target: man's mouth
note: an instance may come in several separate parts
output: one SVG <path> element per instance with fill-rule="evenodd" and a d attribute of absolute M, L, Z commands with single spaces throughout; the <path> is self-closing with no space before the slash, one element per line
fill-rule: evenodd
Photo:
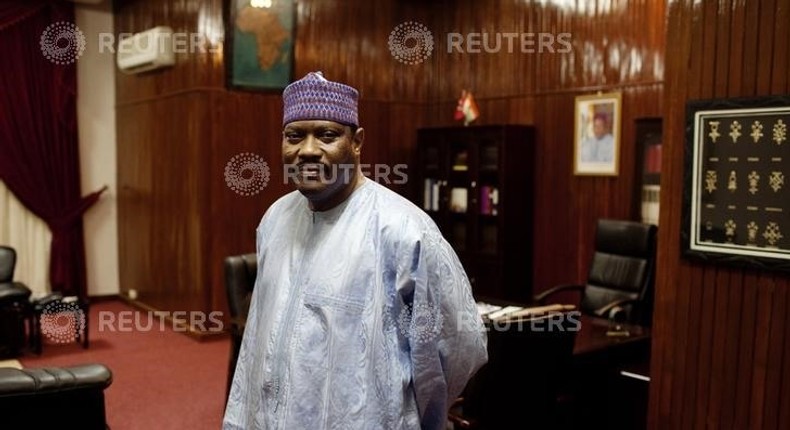
<path fill-rule="evenodd" d="M 300 176 L 304 179 L 311 180 L 315 180 L 320 179 L 325 168 L 323 164 L 317 163 L 306 163 L 298 166 Z"/>

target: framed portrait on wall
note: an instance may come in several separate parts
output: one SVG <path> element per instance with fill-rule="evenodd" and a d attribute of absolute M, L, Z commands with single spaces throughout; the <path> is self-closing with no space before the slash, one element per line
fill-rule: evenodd
<path fill-rule="evenodd" d="M 224 0 L 225 31 L 224 56 L 227 88 L 254 91 L 280 91 L 291 82 L 293 74 L 293 63 L 295 16 L 294 0 Z"/>
<path fill-rule="evenodd" d="M 790 191 L 787 177 L 790 173 L 790 147 L 787 130 L 790 119 L 790 97 L 784 96 L 688 101 L 686 116 L 686 141 L 684 167 L 683 212 L 681 238 L 684 256 L 708 262 L 745 267 L 790 271 Z"/>
<path fill-rule="evenodd" d="M 579 175 L 591 175 L 616 176 L 619 172 L 619 159 L 621 119 L 621 92 L 612 93 L 577 96 L 575 100 L 574 141 L 574 174 Z"/>

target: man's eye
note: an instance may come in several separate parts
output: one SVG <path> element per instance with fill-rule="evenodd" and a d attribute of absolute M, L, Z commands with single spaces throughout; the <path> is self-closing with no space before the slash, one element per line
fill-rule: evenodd
<path fill-rule="evenodd" d="M 299 142 L 302 138 L 302 136 L 296 133 L 287 133 L 286 132 L 285 137 L 288 142 L 294 143 Z"/>
<path fill-rule="evenodd" d="M 325 142 L 330 142 L 335 140 L 341 136 L 338 133 L 329 131 L 331 132 L 325 132 L 321 134 L 320 139 Z"/>

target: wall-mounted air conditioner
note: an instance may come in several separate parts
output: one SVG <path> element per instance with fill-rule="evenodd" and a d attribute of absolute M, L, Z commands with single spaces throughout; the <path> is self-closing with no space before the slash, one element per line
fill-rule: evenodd
<path fill-rule="evenodd" d="M 173 65 L 175 61 L 173 46 L 172 28 L 164 26 L 160 26 L 120 39 L 117 48 L 117 65 L 122 72 L 130 74 L 143 72 Z"/>

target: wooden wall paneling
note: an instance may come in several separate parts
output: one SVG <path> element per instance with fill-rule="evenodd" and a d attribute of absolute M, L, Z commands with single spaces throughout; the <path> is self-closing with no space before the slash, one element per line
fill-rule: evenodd
<path fill-rule="evenodd" d="M 675 214 L 681 202 L 682 163 L 676 162 L 683 157 L 683 146 L 671 143 L 682 138 L 680 115 L 665 115 L 664 120 L 664 145 L 662 156 L 662 167 L 660 213 L 661 227 L 658 232 L 658 245 L 656 289 L 653 323 L 654 336 L 652 345 L 650 399 L 648 425 L 650 429 L 670 428 L 670 412 L 672 408 L 674 385 L 679 384 L 674 378 L 676 369 L 681 369 L 683 364 L 673 351 L 685 348 L 682 327 L 678 322 L 686 309 L 679 303 L 680 297 L 679 292 L 675 287 L 688 273 L 687 268 L 679 264 L 677 251 L 680 247 L 679 235 L 671 233 L 680 231 L 680 220 Z M 668 3 L 665 83 L 665 112 L 678 112 L 684 108 L 683 96 L 678 96 L 679 91 L 675 88 L 685 75 L 685 70 L 677 64 L 684 64 L 690 54 L 689 44 L 691 27 L 687 12 L 679 3 Z M 683 292 L 688 293 L 687 281 L 683 283 Z"/>
<path fill-rule="evenodd" d="M 731 270 L 720 269 L 714 282 L 716 290 L 713 316 L 711 320 L 712 326 L 708 331 L 712 338 L 710 360 L 710 376 L 706 384 L 698 385 L 698 391 L 709 396 L 709 400 L 697 414 L 697 426 L 709 423 L 714 426 L 718 426 L 723 392 L 727 389 L 723 384 L 725 376 L 725 370 L 727 331 L 730 319 L 736 319 L 736 315 L 728 314 L 729 303 L 731 296 L 730 291 L 734 289 L 730 284 Z"/>
<path fill-rule="evenodd" d="M 574 194 L 572 176 L 573 132 L 571 126 L 536 126 L 535 176 L 533 230 L 535 235 L 533 272 L 534 294 L 558 284 L 568 282 L 570 277 L 577 278 L 577 252 L 568 252 L 568 244 L 574 242 L 577 227 L 577 208 L 574 202 Z M 543 95 L 534 98 L 534 103 L 542 108 L 536 110 L 534 116 L 536 125 L 553 125 L 562 122 L 563 117 L 568 118 L 563 113 L 573 106 L 572 97 L 555 97 Z M 557 267 L 564 267 L 564 271 L 556 270 Z"/>
<path fill-rule="evenodd" d="M 692 296 L 698 300 L 693 302 L 689 314 L 692 319 L 692 326 L 698 326 L 700 331 L 690 333 L 688 338 L 700 340 L 694 343 L 689 355 L 692 359 L 687 374 L 687 382 L 692 382 L 687 393 L 689 399 L 683 403 L 689 410 L 683 417 L 684 426 L 691 428 L 698 426 L 705 420 L 708 397 L 709 373 L 701 370 L 709 369 L 711 364 L 711 335 L 714 323 L 717 271 L 717 267 L 708 267 L 702 274 L 702 282 L 693 286 L 695 290 Z M 696 29 L 697 33 L 694 44 L 703 55 L 699 55 L 693 62 L 692 74 L 699 77 L 699 83 L 696 88 L 696 93 L 689 91 L 689 97 L 704 98 L 712 98 L 715 80 L 714 76 L 717 64 L 716 49 L 716 23 L 717 5 L 711 1 L 698 6 L 699 25 Z"/>
<path fill-rule="evenodd" d="M 761 0 L 758 4 L 754 5 L 753 9 L 759 10 L 758 19 L 758 24 L 754 29 L 758 41 L 755 53 L 759 60 L 756 59 L 755 64 L 757 66 L 756 75 L 756 94 L 770 94 L 772 86 L 772 63 L 774 48 L 774 29 L 778 26 L 786 26 L 788 21 L 781 22 L 775 20 L 777 15 L 776 0 Z"/>
<path fill-rule="evenodd" d="M 790 361 L 790 343 L 785 335 L 783 342 L 784 344 L 781 363 L 784 365 L 781 378 L 778 380 L 779 388 L 779 401 L 780 407 L 776 408 L 776 412 L 778 416 L 777 428 L 780 429 L 790 427 L 790 409 L 785 406 L 788 398 L 790 398 L 790 371 L 786 368 L 788 359 Z M 790 312 L 786 311 L 784 317 L 785 331 L 787 334 L 787 328 L 790 327 Z M 786 309 L 790 309 L 790 294 L 786 294 L 787 298 Z M 783 283 L 783 288 L 788 289 L 788 283 L 785 279 Z"/>
<path fill-rule="evenodd" d="M 698 98 L 752 96 L 787 92 L 787 39 L 774 37 L 779 32 L 787 32 L 769 24 L 787 16 L 789 2 L 782 0 L 750 5 L 735 1 L 718 3 L 670 3 L 667 33 L 667 68 L 664 166 L 666 174 L 662 175 L 661 227 L 659 231 L 659 273 L 657 281 L 656 313 L 654 317 L 653 371 L 654 379 L 651 386 L 650 428 L 751 428 L 780 429 L 789 426 L 783 405 L 787 404 L 787 343 L 784 339 L 787 328 L 787 275 L 747 269 L 735 269 L 689 262 L 681 258 L 676 234 L 681 213 L 682 166 L 667 164 L 668 159 L 682 160 L 685 122 L 685 100 Z"/>
<path fill-rule="evenodd" d="M 538 131 L 538 160 L 542 151 L 553 160 L 542 160 L 537 170 L 536 186 L 549 186 L 548 191 L 537 193 L 536 231 L 546 233 L 535 237 L 537 253 L 533 280 L 536 292 L 555 282 L 580 281 L 586 274 L 596 219 L 603 216 L 630 217 L 631 192 L 635 179 L 629 168 L 634 161 L 633 119 L 641 115 L 660 116 L 662 87 L 656 68 L 663 70 L 664 32 L 664 4 L 645 2 L 598 4 L 594 1 L 578 2 L 575 8 L 565 8 L 549 3 L 508 1 L 482 4 L 469 1 L 437 3 L 432 27 L 440 34 L 448 32 L 528 32 L 571 33 L 573 49 L 570 53 L 475 53 L 438 55 L 434 62 L 433 76 L 442 77 L 428 102 L 429 126 L 452 125 L 451 113 L 461 88 L 472 88 L 481 110 L 480 124 L 489 124 L 515 118 L 518 123 L 534 124 Z M 572 172 L 573 136 L 571 128 L 574 96 L 593 92 L 597 89 L 623 91 L 627 102 L 624 106 L 622 172 L 617 178 L 573 177 Z M 523 106 L 526 99 L 546 110 L 557 109 L 553 113 L 521 115 L 513 110 L 514 105 Z M 575 279 L 567 279 L 567 261 L 571 261 Z M 568 199 L 562 200 L 556 197 L 566 190 Z M 557 148 L 563 148 L 561 157 L 556 156 Z M 569 213 L 577 215 L 560 222 Z M 562 237 L 571 237 L 570 241 L 558 240 Z"/>
<path fill-rule="evenodd" d="M 762 428 L 778 428 L 778 411 L 783 408 L 780 395 L 781 389 L 780 381 L 784 368 L 783 357 L 786 328 L 785 316 L 787 308 L 787 288 L 778 284 L 774 278 L 769 289 L 773 292 L 769 305 L 771 318 L 769 324 L 768 332 L 765 336 L 766 342 L 766 369 L 764 377 L 765 389 L 764 405 L 761 415 L 763 419 Z"/>
<path fill-rule="evenodd" d="M 148 204 L 151 195 L 152 167 L 148 160 L 154 143 L 150 137 L 152 130 L 136 126 L 137 123 L 149 122 L 150 111 L 129 106 L 119 106 L 117 116 L 126 118 L 126 121 L 117 121 L 118 197 L 119 270 L 122 293 L 133 287 L 138 288 L 141 295 L 151 295 L 153 284 L 150 270 L 138 270 L 150 267 L 151 255 L 147 251 L 151 246 L 151 225 L 153 221 Z"/>
<path fill-rule="evenodd" d="M 120 1 L 115 8 L 115 33 L 135 33 L 161 25 L 171 26 L 173 32 L 186 35 L 198 33 L 207 44 L 194 51 L 186 48 L 176 49 L 176 63 L 173 67 L 142 74 L 128 75 L 116 72 L 116 102 L 120 104 L 133 100 L 143 100 L 202 87 L 220 87 L 224 85 L 224 67 L 221 60 L 222 50 L 220 45 L 224 32 L 223 28 L 221 0 L 202 1 L 198 2 L 186 0 L 171 0 L 156 2 L 150 0 L 130 1 Z"/>
<path fill-rule="evenodd" d="M 225 256 L 256 252 L 256 229 L 265 211 L 276 199 L 291 190 L 284 183 L 281 155 L 281 136 L 279 132 L 283 114 L 277 108 L 279 101 L 279 95 L 216 91 L 211 94 L 211 123 L 215 125 L 211 131 L 211 148 L 210 165 L 205 174 L 210 178 L 206 198 L 210 201 L 209 214 L 211 238 L 207 263 L 212 270 L 209 309 L 222 311 L 226 316 L 227 308 L 223 263 Z M 233 158 L 244 153 L 250 153 L 261 158 L 267 165 L 270 175 L 267 184 L 259 192 L 249 195 L 243 195 L 230 188 L 224 176 L 225 168 Z"/>
<path fill-rule="evenodd" d="M 719 422 L 722 428 L 733 428 L 734 415 L 737 391 L 731 388 L 736 386 L 738 377 L 738 368 L 739 360 L 738 349 L 741 342 L 741 332 L 740 328 L 743 320 L 742 313 L 742 298 L 744 294 L 743 277 L 743 271 L 733 270 L 730 274 L 728 317 L 726 321 L 725 342 L 724 374 L 721 378 L 722 404 L 718 417 L 716 415 L 716 408 L 709 408 L 709 422 L 714 423 Z M 711 390 L 717 387 L 711 385 Z"/>
<path fill-rule="evenodd" d="M 753 346 L 756 321 L 757 296 L 756 292 L 757 276 L 751 272 L 746 272 L 743 279 L 744 285 L 744 292 L 741 310 L 740 344 L 738 346 L 738 358 L 737 379 L 735 387 L 737 393 L 736 397 L 733 422 L 733 428 L 747 428 L 748 424 L 751 393 L 751 381 L 753 369 Z"/>
<path fill-rule="evenodd" d="M 703 274 L 702 283 L 696 287 L 701 293 L 697 311 L 690 314 L 698 316 L 698 323 L 699 331 L 689 336 L 700 340 L 696 344 L 698 349 L 696 360 L 692 361 L 688 375 L 693 376 L 689 380 L 694 381 L 689 394 L 690 401 L 685 403 L 693 412 L 688 413 L 689 427 L 699 428 L 705 424 L 710 393 L 708 391 L 711 375 L 708 370 L 711 369 L 712 353 L 712 333 L 714 332 L 717 298 L 720 288 L 717 284 L 718 270 L 706 270 Z"/>

